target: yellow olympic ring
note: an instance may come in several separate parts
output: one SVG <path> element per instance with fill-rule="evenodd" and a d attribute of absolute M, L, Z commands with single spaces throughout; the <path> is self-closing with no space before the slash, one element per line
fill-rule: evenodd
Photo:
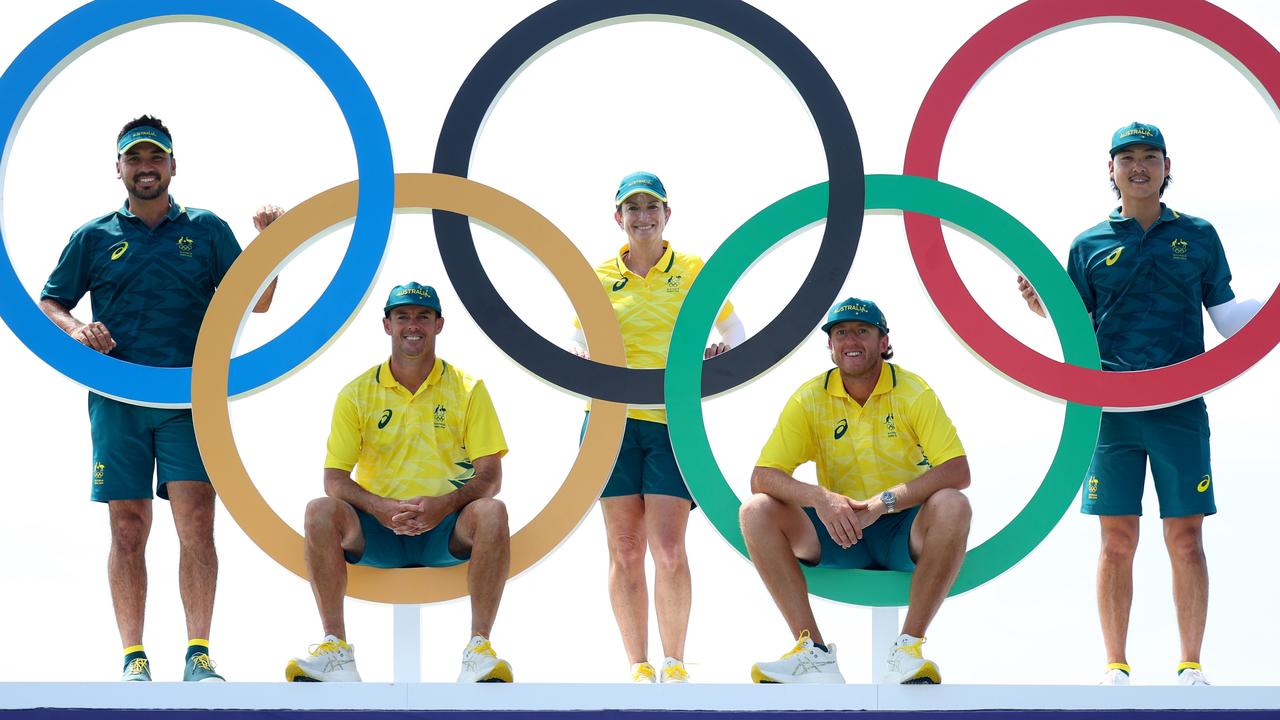
<path fill-rule="evenodd" d="M 254 296 L 289 258 L 317 234 L 353 219 L 357 202 L 357 181 L 322 192 L 295 207 L 263 231 L 232 266 L 214 296 L 202 324 L 193 359 L 191 398 L 195 433 L 210 479 L 235 521 L 261 549 L 287 569 L 306 580 L 303 538 L 271 509 L 245 470 L 231 431 L 227 390 L 232 348 Z M 545 218 L 517 200 L 485 185 L 464 178 L 437 174 L 395 174 L 395 209 L 424 211 L 433 208 L 464 214 L 500 230 L 532 252 L 562 284 L 580 319 L 594 359 L 625 368 L 624 344 L 612 307 L 600 291 L 597 276 L 566 236 Z M 578 455 L 563 484 L 543 510 L 511 538 L 511 577 L 523 571 L 553 550 L 576 527 L 598 497 L 617 455 L 625 422 L 625 404 L 593 400 L 591 419 Z M 450 567 L 381 570 L 362 566 L 349 566 L 348 596 L 377 602 L 417 604 L 453 599 L 467 595 L 466 564 Z"/>

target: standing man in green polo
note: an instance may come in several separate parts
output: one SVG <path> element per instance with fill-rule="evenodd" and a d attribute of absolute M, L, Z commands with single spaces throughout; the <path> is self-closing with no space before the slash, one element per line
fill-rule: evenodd
<path fill-rule="evenodd" d="M 1115 131 L 1111 141 L 1109 172 L 1113 190 L 1121 203 L 1106 220 L 1079 235 L 1070 246 L 1067 270 L 1093 320 L 1104 370 L 1119 372 L 1151 369 L 1179 363 L 1204 352 L 1203 306 L 1217 329 L 1226 338 L 1244 326 L 1261 306 L 1256 300 L 1237 301 L 1230 285 L 1231 274 L 1219 236 L 1207 221 L 1170 209 L 1160 200 L 1170 181 L 1171 164 L 1162 132 L 1155 125 L 1133 122 Z M 1108 664 L 1102 685 L 1129 685 L 1130 669 L 1126 657 L 1126 642 L 1133 592 L 1133 561 L 1138 541 L 1143 491 L 1148 460 L 1159 500 L 1165 542 L 1171 561 L 1182 657 L 1176 671 L 1179 685 L 1207 685 L 1199 660 L 1206 619 L 1209 578 L 1202 540 L 1203 519 L 1215 513 L 1207 412 L 1200 397 L 1175 406 L 1140 412 L 1104 412 L 1098 441 L 1082 495 L 1082 512 L 1100 516 L 1101 542 L 1096 592 Z M 1018 284 L 1030 309 L 1044 317 L 1045 311 L 1034 288 L 1020 275 Z"/>
<path fill-rule="evenodd" d="M 759 683 L 842 683 L 834 645 L 827 645 L 813 614 L 801 565 L 847 569 L 881 569 L 913 572 L 908 611 L 900 635 L 888 652 L 886 683 L 935 684 L 942 682 L 937 665 L 921 655 L 925 632 L 953 584 L 963 562 L 972 512 L 963 490 L 971 483 L 965 449 L 935 393 L 922 378 L 888 361 L 893 355 L 886 318 L 874 302 L 851 297 L 833 306 L 823 327 L 835 366 L 805 383 L 788 400 L 751 476 L 752 497 L 741 506 L 740 522 L 750 556 L 797 643 L 782 659 L 754 664 L 752 680 Z M 793 477 L 795 468 L 808 461 L 817 463 L 817 486 Z"/>
<path fill-rule="evenodd" d="M 40 307 L 51 320 L 80 343 L 124 361 L 158 367 L 190 367 L 197 335 L 212 295 L 241 249 L 227 224 L 211 212 L 179 205 L 167 191 L 176 170 L 171 134 L 158 118 L 143 116 L 127 123 L 118 135 L 116 170 L 128 194 L 124 207 L 87 223 L 73 234 L 41 294 Z M 210 659 L 208 646 L 218 566 L 213 538 L 214 492 L 196 446 L 190 409 L 157 409 L 124 403 L 90 392 L 89 409 L 93 450 L 91 498 L 108 505 L 111 533 L 108 575 L 117 623 L 124 649 L 124 681 L 150 681 L 152 672 L 142 643 L 147 585 L 145 549 L 152 521 L 152 477 L 156 479 L 155 494 L 169 500 L 180 544 L 179 584 L 189 637 L 183 681 L 222 681 Z M 259 232 L 284 213 L 279 207 L 262 206 L 252 219 Z M 82 322 L 69 313 L 88 292 L 92 302 L 92 322 Z M 274 279 L 253 311 L 266 312 L 276 287 Z"/>

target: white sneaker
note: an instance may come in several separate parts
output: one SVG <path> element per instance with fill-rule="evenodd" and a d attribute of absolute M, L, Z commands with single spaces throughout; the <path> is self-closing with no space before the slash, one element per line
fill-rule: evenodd
<path fill-rule="evenodd" d="M 631 665 L 631 682 L 638 684 L 652 684 L 658 682 L 657 676 L 657 672 L 652 664 L 646 661 L 646 662 L 635 663 Z"/>
<path fill-rule="evenodd" d="M 885 684 L 941 684 L 940 673 L 936 664 L 922 657 L 921 645 L 926 641 L 924 637 L 915 639 L 905 634 L 900 636 L 890 652 L 887 662 L 888 671 L 884 677 Z"/>
<path fill-rule="evenodd" d="M 290 682 L 361 682 L 354 658 L 354 647 L 333 635 L 327 635 L 323 642 L 309 648 L 309 657 L 291 659 L 285 669 L 286 680 Z"/>
<path fill-rule="evenodd" d="M 776 661 L 755 663 L 751 670 L 752 681 L 756 683 L 818 683 L 841 684 L 845 681 L 838 668 L 836 656 L 836 645 L 830 644 L 826 652 L 814 645 L 806 629 L 797 641 L 795 647 Z"/>
<path fill-rule="evenodd" d="M 1130 682 L 1129 667 L 1120 663 L 1112 663 L 1107 666 L 1107 671 L 1099 682 L 1099 685 L 1108 686 L 1130 686 Z"/>
<path fill-rule="evenodd" d="M 1198 664 L 1193 667 L 1184 663 L 1177 676 L 1177 684 L 1181 686 L 1208 686 L 1211 684 L 1207 680 Z"/>
<path fill-rule="evenodd" d="M 664 661 L 661 672 L 660 682 L 665 683 L 687 683 L 689 676 L 687 671 L 682 661 L 668 656 Z"/>
<path fill-rule="evenodd" d="M 510 664 L 506 661 L 498 658 L 490 643 L 486 638 L 477 635 L 472 638 L 463 653 L 461 671 L 457 683 L 509 683 L 514 681 Z"/>

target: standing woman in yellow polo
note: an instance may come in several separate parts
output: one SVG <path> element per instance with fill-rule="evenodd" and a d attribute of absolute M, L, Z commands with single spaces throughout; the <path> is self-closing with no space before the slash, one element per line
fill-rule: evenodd
<path fill-rule="evenodd" d="M 631 666 L 632 682 L 686 682 L 688 678 L 683 662 L 691 599 L 691 580 L 684 539 L 693 501 L 675 462 L 663 407 L 629 408 L 619 456 L 601 498 L 610 558 L 609 587 L 611 602 Z M 671 336 L 682 302 L 704 263 L 699 257 L 676 251 L 662 237 L 671 213 L 663 183 L 652 173 L 636 172 L 624 178 L 615 196 L 615 220 L 628 239 L 617 254 L 594 268 L 616 312 L 624 340 L 629 368 L 664 368 Z M 655 569 L 654 601 L 664 658 L 659 669 L 648 660 L 648 592 L 645 573 L 645 549 L 653 554 Z M 724 352 L 746 339 L 742 324 L 727 302 L 715 321 L 722 341 L 706 348 L 706 359 Z M 586 356 L 585 341 L 579 329 L 574 341 L 577 354 Z"/>

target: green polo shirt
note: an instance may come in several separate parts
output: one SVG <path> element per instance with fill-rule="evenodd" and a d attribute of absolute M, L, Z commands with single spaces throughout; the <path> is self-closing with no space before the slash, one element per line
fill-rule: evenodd
<path fill-rule="evenodd" d="M 214 291 L 242 249 L 227 224 L 209 211 L 183 207 L 171 198 L 166 217 L 153 230 L 125 207 L 83 225 L 71 237 L 40 296 L 56 300 L 70 311 L 88 291 L 90 295 L 93 320 L 103 323 L 117 343 L 111 356 L 138 364 L 163 367 L 190 367 L 200 326 Z"/>
<path fill-rule="evenodd" d="M 1145 232 L 1137 220 L 1121 216 L 1118 207 L 1107 220 L 1076 237 L 1069 252 L 1067 269 L 1093 319 L 1103 367 L 1110 371 L 1144 370 L 1179 363 L 1204 352 L 1204 332 L 1201 307 L 1210 307 L 1230 301 L 1235 297 L 1230 285 L 1231 274 L 1219 237 L 1210 223 L 1163 206 L 1159 219 Z"/>

